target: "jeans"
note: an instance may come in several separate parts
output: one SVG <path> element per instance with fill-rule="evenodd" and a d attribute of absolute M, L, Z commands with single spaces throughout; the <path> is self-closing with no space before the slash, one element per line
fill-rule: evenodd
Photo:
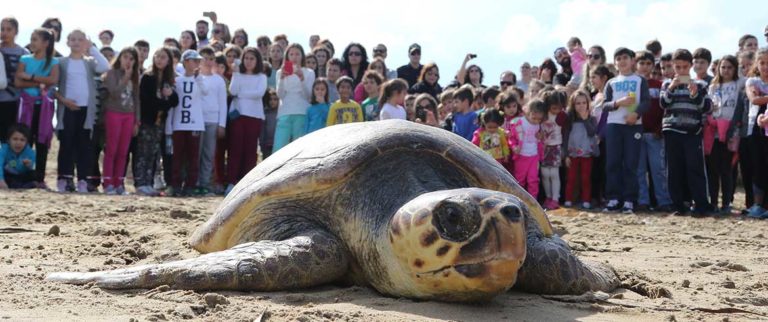
<path fill-rule="evenodd" d="M 214 157 L 216 149 L 217 139 L 217 134 L 219 126 L 218 123 L 205 123 L 205 130 L 202 134 L 200 145 L 200 163 L 199 186 L 207 188 L 210 186 L 214 163 Z"/>
<path fill-rule="evenodd" d="M 291 142 L 296 140 L 305 134 L 306 120 L 306 115 L 285 115 L 278 117 L 277 122 L 274 139 L 273 153 L 277 151 Z"/>
<path fill-rule="evenodd" d="M 638 187 L 637 172 L 640 148 L 640 144 L 642 136 L 642 125 L 608 124 L 606 127 L 606 198 L 609 200 L 616 200 L 628 202 L 635 202 L 638 195 Z"/>
<path fill-rule="evenodd" d="M 645 205 L 650 205 L 650 201 L 648 179 L 648 170 L 650 167 L 650 175 L 652 180 L 654 192 L 658 206 L 664 206 L 671 205 L 672 201 L 668 189 L 668 184 L 664 144 L 663 138 L 656 138 L 653 133 L 644 133 L 640 144 L 638 177 L 639 191 L 638 200 L 638 204 Z"/>

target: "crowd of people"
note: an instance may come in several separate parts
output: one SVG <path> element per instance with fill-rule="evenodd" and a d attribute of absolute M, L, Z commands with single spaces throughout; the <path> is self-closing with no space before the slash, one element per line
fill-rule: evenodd
<path fill-rule="evenodd" d="M 136 193 L 149 196 L 181 196 L 225 194 L 261 160 L 305 134 L 336 124 L 402 119 L 444 129 L 469 140 L 498 161 L 546 208 L 573 207 L 626 213 L 654 211 L 698 216 L 734 214 L 733 203 L 738 181 L 743 185 L 746 207 L 741 213 L 756 218 L 768 218 L 768 137 L 768 48 L 758 48 L 758 38 L 748 34 L 739 39 L 736 53 L 715 59 L 707 48 L 663 52 L 659 40 L 651 40 L 638 52 L 624 47 L 608 52 L 598 44 L 587 48 L 575 36 L 538 65 L 523 62 L 518 72 L 504 71 L 497 85 L 487 86 L 482 68 L 471 61 L 477 56 L 469 53 L 445 87 L 440 85 L 440 70 L 435 63 L 422 64 L 422 48 L 417 42 L 408 47 L 409 63 L 394 70 L 386 67 L 387 47 L 380 43 L 369 53 L 361 43 L 349 43 L 338 56 L 332 41 L 311 35 L 308 46 L 289 42 L 286 35 L 256 37 L 256 46 L 250 46 L 248 33 L 219 22 L 214 12 L 207 12 L 194 28 L 166 40 L 152 53 L 150 67 L 143 68 L 150 55 L 150 44 L 143 39 L 118 51 L 110 47 L 115 34 L 109 29 L 98 33 L 99 47 L 79 28 L 63 34 L 61 20 L 51 17 L 33 32 L 27 47 L 16 44 L 20 23 L 13 17 L 2 18 L 0 38 L 0 188 L 48 188 L 45 183 L 46 159 L 53 136 L 60 142 L 56 191 L 86 193 L 127 194 L 125 178 L 130 166 Z M 63 37 L 71 53 L 65 58 L 54 47 Z"/>

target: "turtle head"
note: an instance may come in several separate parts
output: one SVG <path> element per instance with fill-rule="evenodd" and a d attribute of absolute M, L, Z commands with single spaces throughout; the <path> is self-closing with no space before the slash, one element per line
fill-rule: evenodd
<path fill-rule="evenodd" d="M 528 211 L 523 202 L 513 195 L 484 189 L 469 188 L 426 193 L 406 203 L 391 219 L 389 229 L 389 240 L 405 287 L 410 289 L 405 291 L 415 297 L 451 301 L 475 301 L 487 299 L 507 290 L 515 283 L 518 270 L 525 259 L 526 249 L 525 217 Z"/>

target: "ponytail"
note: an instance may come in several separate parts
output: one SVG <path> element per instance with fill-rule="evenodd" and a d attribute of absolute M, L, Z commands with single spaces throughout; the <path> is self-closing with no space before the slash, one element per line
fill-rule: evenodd
<path fill-rule="evenodd" d="M 402 91 L 407 91 L 409 85 L 403 80 L 399 78 L 385 82 L 380 91 L 380 96 L 378 102 L 379 108 L 382 108 L 385 103 L 392 97 L 394 93 Z"/>
<path fill-rule="evenodd" d="M 38 28 L 33 31 L 33 34 L 35 34 L 39 37 L 48 42 L 48 44 L 45 50 L 45 57 L 46 61 L 43 67 L 43 71 L 50 67 L 53 58 L 54 50 L 54 36 L 53 32 L 49 29 L 45 28 Z"/>

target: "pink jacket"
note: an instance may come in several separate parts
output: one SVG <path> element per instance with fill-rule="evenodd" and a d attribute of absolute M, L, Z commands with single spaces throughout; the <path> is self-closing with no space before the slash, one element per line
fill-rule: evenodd
<path fill-rule="evenodd" d="M 520 157 L 520 153 L 514 153 L 517 148 L 522 147 L 524 139 L 523 120 L 524 116 L 520 116 L 512 120 L 509 124 L 508 144 L 509 146 L 511 158 L 512 160 L 516 160 Z M 537 155 L 540 160 L 543 155 L 544 147 L 542 140 L 537 140 L 537 148 L 538 152 Z"/>

